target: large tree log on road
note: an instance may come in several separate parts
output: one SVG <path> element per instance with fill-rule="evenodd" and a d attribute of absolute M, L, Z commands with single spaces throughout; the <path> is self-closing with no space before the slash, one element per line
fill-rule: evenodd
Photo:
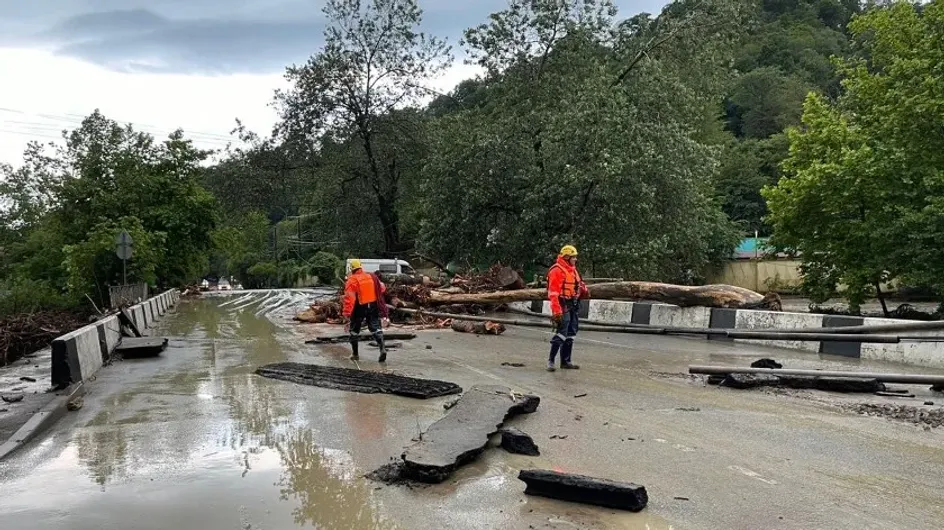
<path fill-rule="evenodd" d="M 683 307 L 698 306 L 724 308 L 781 310 L 780 297 L 773 292 L 765 296 L 750 290 L 728 285 L 685 286 L 648 282 L 632 282 L 628 281 L 596 284 L 588 286 L 591 299 L 627 299 L 656 301 Z M 430 294 L 429 302 L 434 305 L 459 304 L 497 305 L 546 299 L 547 295 L 546 289 L 523 289 L 519 290 L 481 293 L 449 294 L 434 290 Z"/>

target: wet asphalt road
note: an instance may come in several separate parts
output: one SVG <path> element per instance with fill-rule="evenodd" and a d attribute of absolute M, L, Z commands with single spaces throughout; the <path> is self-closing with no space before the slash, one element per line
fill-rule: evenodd
<path fill-rule="evenodd" d="M 582 333 L 574 357 L 581 371 L 546 373 L 543 368 L 549 335 L 540 329 L 514 328 L 499 337 L 479 337 L 447 331 L 426 331 L 391 354 L 386 370 L 453 381 L 467 388 L 474 384 L 500 384 L 542 396 L 538 412 L 509 421 L 534 437 L 543 456 L 522 457 L 494 448 L 443 484 L 419 489 L 380 485 L 361 476 L 399 455 L 412 438 L 444 414 L 442 404 L 452 397 L 422 401 L 398 397 L 347 393 L 262 378 L 252 373 L 259 365 L 288 360 L 352 367 L 347 346 L 305 347 L 304 338 L 328 332 L 324 327 L 290 323 L 292 308 L 304 303 L 304 295 L 284 291 L 185 301 L 157 330 L 172 340 L 160 359 L 125 361 L 107 368 L 90 384 L 83 408 L 66 416 L 47 435 L 0 464 L 0 526 L 5 530 L 182 529 L 219 530 L 451 528 L 802 529 L 937 529 L 944 518 L 944 431 L 926 431 L 911 424 L 844 413 L 834 403 L 868 399 L 807 392 L 787 395 L 713 388 L 681 375 L 688 364 L 748 363 L 761 354 L 784 360 L 791 367 L 865 368 L 878 371 L 915 371 L 906 367 L 869 363 L 696 340 Z M 638 515 L 524 496 L 517 470 L 530 467 L 548 468 L 645 484 L 651 505 Z M 361 369 L 382 369 L 373 360 L 376 350 L 363 347 Z M 502 367 L 504 361 L 526 363 L 524 368 Z"/>

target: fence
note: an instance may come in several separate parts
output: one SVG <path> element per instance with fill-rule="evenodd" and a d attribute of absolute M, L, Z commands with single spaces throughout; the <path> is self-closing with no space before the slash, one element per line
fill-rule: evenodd
<path fill-rule="evenodd" d="M 133 305 L 147 299 L 148 295 L 148 285 L 144 283 L 130 285 L 110 286 L 109 288 L 110 304 L 111 308 L 117 308 L 126 305 Z"/>

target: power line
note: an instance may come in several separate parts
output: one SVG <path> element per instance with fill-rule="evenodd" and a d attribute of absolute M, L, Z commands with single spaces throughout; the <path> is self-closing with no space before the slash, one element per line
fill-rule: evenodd
<path fill-rule="evenodd" d="M 0 107 L 0 113 L 13 114 L 25 117 L 28 121 L 0 118 L 0 124 L 13 123 L 27 128 L 36 127 L 48 130 L 52 127 L 63 129 L 76 129 L 86 117 L 73 114 L 65 114 L 35 113 L 7 107 Z M 186 137 L 192 140 L 223 145 L 230 142 L 238 143 L 239 139 L 231 135 L 194 130 L 189 130 L 182 128 Z M 138 131 L 158 136 L 168 136 L 177 129 L 170 129 L 142 123 L 108 118 L 120 124 L 129 124 Z M 37 121 L 36 118 L 47 121 Z"/>

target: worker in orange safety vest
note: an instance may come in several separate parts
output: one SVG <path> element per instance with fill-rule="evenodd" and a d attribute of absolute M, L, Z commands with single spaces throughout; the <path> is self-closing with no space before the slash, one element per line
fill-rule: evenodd
<path fill-rule="evenodd" d="M 572 363 L 572 352 L 579 325 L 579 303 L 582 298 L 589 298 L 589 292 L 576 268 L 577 250 L 573 245 L 566 245 L 561 250 L 556 262 L 548 271 L 548 296 L 550 303 L 555 333 L 551 340 L 551 348 L 548 361 L 547 371 L 555 371 L 555 360 L 559 351 L 561 357 L 561 369 L 579 369 L 578 365 Z"/>
<path fill-rule="evenodd" d="M 376 275 L 363 271 L 361 261 L 354 258 L 351 262 L 352 273 L 345 282 L 342 315 L 350 320 L 347 325 L 351 338 L 352 360 L 359 360 L 358 337 L 362 323 L 366 320 L 368 328 L 374 337 L 380 349 L 379 363 L 386 362 L 387 352 L 384 342 L 383 331 L 381 323 L 381 317 L 384 322 L 388 322 L 388 310 L 383 296 L 386 290 L 385 286 Z"/>

